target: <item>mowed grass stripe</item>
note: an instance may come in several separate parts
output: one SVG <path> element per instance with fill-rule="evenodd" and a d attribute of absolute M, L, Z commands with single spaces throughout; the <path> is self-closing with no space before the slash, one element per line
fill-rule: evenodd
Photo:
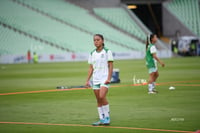
<path fill-rule="evenodd" d="M 18 92 L 4 93 L 0 93 L 0 95 L 8 95 L 21 94 L 36 93 L 47 92 L 62 91 L 66 91 L 79 90 L 88 89 L 92 89 L 90 88 L 73 88 L 69 89 L 61 89 L 45 90 L 34 91 Z M 200 84 L 175 84 L 178 83 L 189 83 L 196 82 L 194 83 L 199 82 L 200 82 L 200 80 L 195 80 L 191 81 L 177 81 L 162 83 L 157 83 L 158 87 L 160 85 L 168 85 L 172 83 L 173 83 L 173 86 L 200 86 Z M 111 88 L 118 87 L 123 87 L 132 86 L 136 86 L 147 85 L 145 84 L 134 84 L 130 85 L 117 85 L 111 86 Z"/>
<path fill-rule="evenodd" d="M 186 131 L 174 130 L 158 129 L 142 128 L 129 127 L 125 127 L 109 126 L 95 126 L 89 125 L 73 124 L 61 124 L 45 123 L 37 123 L 21 122 L 0 122 L 0 124 L 13 124 L 28 125 L 44 125 L 59 126 L 68 126 L 83 127 L 94 127 L 92 128 L 96 127 L 107 128 L 124 129 L 136 130 L 140 130 L 155 131 L 167 132 L 182 133 L 195 133 L 192 131 Z"/>

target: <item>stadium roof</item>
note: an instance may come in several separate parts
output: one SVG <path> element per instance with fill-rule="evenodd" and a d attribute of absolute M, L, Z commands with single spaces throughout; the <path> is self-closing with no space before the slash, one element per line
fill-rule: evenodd
<path fill-rule="evenodd" d="M 161 3 L 169 0 L 121 0 L 122 3 L 131 4 L 141 4 L 154 3 L 152 4 Z"/>

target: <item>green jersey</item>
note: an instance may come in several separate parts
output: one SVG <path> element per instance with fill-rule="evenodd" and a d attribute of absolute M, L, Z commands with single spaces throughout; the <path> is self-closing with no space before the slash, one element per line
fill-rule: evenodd
<path fill-rule="evenodd" d="M 156 61 L 153 57 L 153 53 L 157 53 L 155 52 L 157 51 L 155 45 L 151 44 L 149 44 L 146 52 L 146 58 L 145 56 L 146 60 L 146 65 L 148 68 L 152 68 L 156 67 Z"/>

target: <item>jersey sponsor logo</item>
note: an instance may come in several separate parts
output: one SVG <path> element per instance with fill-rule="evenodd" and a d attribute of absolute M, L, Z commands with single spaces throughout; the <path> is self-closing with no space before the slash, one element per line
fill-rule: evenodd
<path fill-rule="evenodd" d="M 101 54 L 101 58 L 104 58 L 104 54 Z"/>

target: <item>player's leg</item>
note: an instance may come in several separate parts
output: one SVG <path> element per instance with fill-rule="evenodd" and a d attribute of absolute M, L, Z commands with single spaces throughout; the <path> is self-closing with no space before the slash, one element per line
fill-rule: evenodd
<path fill-rule="evenodd" d="M 104 125 L 109 125 L 110 123 L 110 113 L 109 104 L 107 100 L 106 96 L 108 92 L 108 87 L 110 86 L 106 85 L 102 85 L 100 89 L 100 96 L 99 94 L 102 104 L 102 106 L 105 118 L 104 119 Z"/>
<path fill-rule="evenodd" d="M 156 86 L 156 81 L 158 77 L 159 76 L 157 63 L 155 61 L 155 66 L 153 72 L 154 72 L 153 83 L 152 81 L 153 87 L 154 91 Z"/>
<path fill-rule="evenodd" d="M 148 88 L 148 92 L 149 94 L 153 93 L 153 84 L 152 84 L 154 80 L 154 73 L 153 72 L 149 74 Z"/>
<path fill-rule="evenodd" d="M 153 81 L 152 83 L 153 85 L 154 90 L 156 86 L 156 81 L 159 76 L 159 74 L 157 70 L 154 74 Z"/>
<path fill-rule="evenodd" d="M 94 92 L 97 102 L 97 107 L 101 107 L 102 105 L 100 97 L 100 89 L 95 89 Z"/>
<path fill-rule="evenodd" d="M 159 76 L 159 74 L 157 70 L 154 75 L 154 82 L 156 82 L 156 81 Z"/>
<path fill-rule="evenodd" d="M 149 68 L 149 77 L 148 86 L 148 90 L 149 92 L 147 93 L 151 94 L 155 94 L 157 92 L 154 91 L 155 85 L 155 78 L 157 74 L 156 71 L 157 73 L 157 68 L 153 67 L 154 68 Z"/>
<path fill-rule="evenodd" d="M 108 91 L 108 88 L 103 86 L 101 86 L 99 94 L 99 98 L 102 104 L 103 105 L 107 105 L 108 103 L 107 98 L 106 100 L 106 95 Z"/>
<path fill-rule="evenodd" d="M 94 86 L 96 85 L 93 86 L 94 93 L 96 97 L 97 103 L 97 108 L 99 116 L 99 121 L 96 122 L 91 125 L 97 126 L 100 125 L 103 125 L 104 121 L 104 114 L 102 106 L 102 103 L 100 97 L 100 85 L 96 86 L 98 85 Z"/>

